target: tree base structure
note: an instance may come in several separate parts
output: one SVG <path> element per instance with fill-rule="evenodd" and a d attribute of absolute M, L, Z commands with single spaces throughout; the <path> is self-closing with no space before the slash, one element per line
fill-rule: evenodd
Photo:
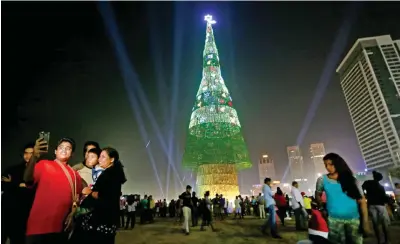
<path fill-rule="evenodd" d="M 236 168 L 234 164 L 205 164 L 199 166 L 197 170 L 197 178 L 198 196 L 202 198 L 206 191 L 210 191 L 210 197 L 214 198 L 216 194 L 223 194 L 224 198 L 230 201 L 234 201 L 235 197 L 239 195 L 239 190 L 237 172 Z"/>

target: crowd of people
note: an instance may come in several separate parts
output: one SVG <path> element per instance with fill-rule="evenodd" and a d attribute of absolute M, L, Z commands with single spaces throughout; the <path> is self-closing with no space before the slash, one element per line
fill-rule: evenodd
<path fill-rule="evenodd" d="M 395 220 L 398 207 L 397 203 L 400 199 L 400 184 L 395 183 L 397 200 L 388 196 L 380 182 L 384 178 L 379 172 L 373 171 L 373 179 L 359 184 L 344 159 L 335 153 L 328 154 L 323 158 L 327 173 L 317 180 L 315 196 L 308 196 L 299 190 L 299 182 L 293 181 L 290 193 L 286 194 L 279 188 L 273 191 L 271 178 L 265 178 L 261 193 L 257 196 L 243 197 L 239 195 L 231 202 L 221 194 L 216 194 L 213 199 L 208 191 L 199 199 L 189 184 L 178 198 L 167 203 L 166 199 L 156 201 L 151 195 L 146 195 L 141 199 L 136 195 L 122 196 L 121 186 L 127 181 L 117 150 L 109 147 L 101 148 L 97 142 L 90 141 L 85 143 L 83 150 L 84 161 L 70 168 L 69 161 L 75 149 L 75 141 L 70 138 L 62 138 L 57 143 L 54 160 L 45 160 L 40 157 L 49 151 L 47 142 L 40 138 L 34 143 L 27 144 L 23 149 L 22 162 L 7 169 L 2 175 L 2 244 L 9 238 L 11 244 L 40 244 L 67 243 L 76 244 L 92 242 L 108 244 L 114 243 L 117 230 L 121 228 L 130 229 L 135 228 L 136 218 L 140 217 L 140 224 L 153 223 L 156 217 L 164 218 L 168 217 L 173 218 L 182 223 L 182 231 L 188 236 L 191 228 L 198 226 L 201 219 L 200 229 L 205 231 L 208 226 L 215 232 L 214 219 L 223 220 L 232 213 L 234 219 L 253 215 L 265 221 L 260 230 L 265 233 L 269 230 L 272 237 L 280 239 L 277 222 L 285 227 L 285 221 L 294 215 L 296 231 L 308 231 L 310 240 L 316 243 L 349 243 L 362 244 L 364 236 L 371 234 L 369 219 L 371 219 L 376 238 L 381 243 L 380 225 L 382 228 L 384 243 L 390 243 L 390 237 L 388 229 L 391 220 Z"/>
<path fill-rule="evenodd" d="M 362 243 L 364 237 L 372 234 L 368 220 L 372 220 L 372 224 L 378 243 L 381 243 L 380 225 L 384 236 L 383 243 L 389 243 L 390 239 L 388 228 L 390 221 L 395 219 L 398 206 L 393 196 L 388 196 L 383 186 L 379 182 L 383 179 L 382 174 L 373 171 L 373 180 L 366 181 L 361 185 L 356 179 L 344 159 L 337 154 L 331 153 L 324 156 L 324 163 L 328 172 L 317 180 L 315 196 L 309 196 L 299 190 L 299 183 L 294 180 L 289 194 L 284 194 L 279 187 L 273 192 L 271 178 L 266 178 L 261 193 L 257 196 L 243 197 L 239 195 L 233 202 L 233 211 L 229 211 L 229 203 L 221 194 L 217 194 L 212 200 L 208 191 L 202 199 L 198 199 L 191 186 L 187 186 L 186 191 L 180 195 L 178 200 L 174 201 L 174 212 L 183 223 L 182 231 L 188 235 L 190 231 L 190 219 L 192 219 L 192 227 L 197 227 L 197 219 L 202 219 L 201 230 L 208 226 L 215 230 L 212 219 L 216 218 L 222 220 L 232 212 L 235 218 L 242 218 L 246 215 L 253 215 L 266 220 L 260 230 L 265 233 L 269 229 L 271 237 L 280 239 L 277 226 L 278 218 L 282 226 L 286 226 L 284 221 L 294 215 L 296 231 L 308 231 L 310 239 L 313 243 Z M 397 200 L 400 200 L 400 185 L 396 183 Z"/>

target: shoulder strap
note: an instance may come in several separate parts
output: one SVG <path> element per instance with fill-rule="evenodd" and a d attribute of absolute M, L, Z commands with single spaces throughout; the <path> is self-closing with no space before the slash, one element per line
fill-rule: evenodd
<path fill-rule="evenodd" d="M 66 168 L 60 162 L 56 161 L 59 165 L 63 171 L 69 182 L 71 189 L 73 203 L 76 203 L 77 199 L 76 198 L 76 175 L 74 170 L 68 165 L 66 166 L 72 169 L 74 181 L 72 179 L 70 174 Z"/>

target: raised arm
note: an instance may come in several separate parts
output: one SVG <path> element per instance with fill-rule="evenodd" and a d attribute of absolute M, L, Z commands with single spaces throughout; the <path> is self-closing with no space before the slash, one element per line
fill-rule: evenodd
<path fill-rule="evenodd" d="M 37 156 L 33 155 L 30 160 L 25 169 L 23 178 L 26 183 L 33 183 L 34 181 L 34 172 L 35 166 L 39 158 Z"/>
<path fill-rule="evenodd" d="M 356 179 L 356 183 L 361 195 L 361 198 L 357 200 L 358 203 L 360 208 L 362 224 L 363 229 L 365 234 L 370 235 L 371 235 L 372 232 L 371 231 L 368 219 L 368 210 L 367 203 L 366 199 L 364 195 L 363 189 L 360 185 L 358 181 Z"/>
<path fill-rule="evenodd" d="M 36 163 L 37 163 L 39 159 L 41 154 L 47 153 L 48 147 L 46 140 L 45 142 L 42 138 L 38 138 L 35 143 L 33 155 L 30 160 L 24 172 L 24 176 L 23 178 L 26 183 L 33 183 L 35 179 L 34 180 L 35 169 Z"/>

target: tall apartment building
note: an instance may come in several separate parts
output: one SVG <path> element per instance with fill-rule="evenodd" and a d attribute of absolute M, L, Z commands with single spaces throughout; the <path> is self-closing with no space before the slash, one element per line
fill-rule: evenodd
<path fill-rule="evenodd" d="M 303 164 L 304 166 L 303 159 L 299 146 L 288 146 L 287 149 L 288 156 L 290 169 L 290 176 L 292 181 L 294 180 L 298 181 L 305 178 L 304 174 L 303 173 Z"/>
<path fill-rule="evenodd" d="M 324 144 L 322 143 L 314 143 L 310 145 L 310 150 L 311 160 L 314 166 L 315 172 L 314 170 L 315 177 L 313 178 L 317 178 L 323 174 L 326 173 L 325 164 L 324 166 L 323 157 L 324 157 L 326 153 L 325 151 Z"/>
<path fill-rule="evenodd" d="M 269 155 L 265 153 L 261 157 L 258 164 L 259 172 L 260 183 L 261 185 L 264 184 L 264 179 L 267 178 L 267 177 L 272 179 L 273 181 L 276 180 L 276 175 L 275 171 L 274 162 Z"/>
<path fill-rule="evenodd" d="M 400 90 L 400 41 L 393 41 L 390 35 L 362 38 L 357 40 L 338 67 L 336 71 L 339 75 L 341 85 L 364 160 L 368 169 L 385 168 L 395 165 L 400 165 L 400 142 L 399 138 L 400 126 L 400 102 L 399 98 Z"/>

